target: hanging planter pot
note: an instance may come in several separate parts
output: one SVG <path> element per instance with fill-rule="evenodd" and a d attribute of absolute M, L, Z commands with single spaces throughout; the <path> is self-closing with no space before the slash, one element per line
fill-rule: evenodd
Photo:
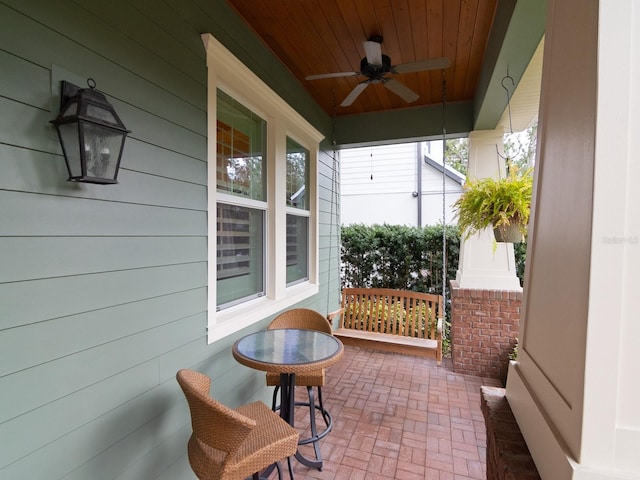
<path fill-rule="evenodd" d="M 458 224 L 467 239 L 472 235 L 487 228 L 493 228 L 496 241 L 517 243 L 522 242 L 529 219 L 533 183 L 532 168 L 519 173 L 516 167 L 511 166 L 506 177 L 498 179 L 492 178 L 472 179 L 465 182 L 465 190 L 453 207 L 458 217 Z"/>
<path fill-rule="evenodd" d="M 502 225 L 493 229 L 496 242 L 513 243 L 520 243 L 524 241 L 524 236 L 522 232 L 522 227 L 520 224 L 512 223 L 509 225 Z"/>

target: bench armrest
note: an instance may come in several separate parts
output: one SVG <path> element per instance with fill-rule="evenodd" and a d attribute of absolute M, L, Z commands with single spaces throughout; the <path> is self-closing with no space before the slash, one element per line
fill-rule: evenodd
<path fill-rule="evenodd" d="M 339 308 L 338 310 L 331 312 L 327 313 L 327 318 L 332 325 L 334 325 L 334 319 L 338 318 L 339 319 L 342 315 L 344 311 L 344 308 Z M 337 326 L 340 327 L 339 323 Z"/>

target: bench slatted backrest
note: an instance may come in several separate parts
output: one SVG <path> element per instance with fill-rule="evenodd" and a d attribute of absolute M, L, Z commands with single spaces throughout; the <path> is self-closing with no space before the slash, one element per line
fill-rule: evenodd
<path fill-rule="evenodd" d="M 342 328 L 384 333 L 410 337 L 436 339 L 437 320 L 442 317 L 442 297 L 438 295 L 403 290 L 366 288 L 345 288 L 342 294 Z"/>

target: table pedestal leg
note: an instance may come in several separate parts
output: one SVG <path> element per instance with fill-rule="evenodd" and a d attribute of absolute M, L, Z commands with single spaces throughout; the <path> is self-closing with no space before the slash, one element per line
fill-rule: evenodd
<path fill-rule="evenodd" d="M 281 373 L 280 376 L 281 400 L 280 411 L 280 416 L 292 426 L 294 426 L 295 387 L 295 373 Z"/>
<path fill-rule="evenodd" d="M 295 374 L 291 373 L 281 373 L 280 376 L 281 400 L 280 411 L 280 416 L 292 426 L 294 426 L 295 390 Z M 298 450 L 295 455 L 296 459 L 306 466 L 314 469 L 322 470 L 323 463 L 322 460 L 313 460 L 306 457 Z"/>

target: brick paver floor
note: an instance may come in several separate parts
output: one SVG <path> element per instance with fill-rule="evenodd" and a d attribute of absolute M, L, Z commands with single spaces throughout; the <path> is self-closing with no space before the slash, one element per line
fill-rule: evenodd
<path fill-rule="evenodd" d="M 452 373 L 449 360 L 445 359 L 442 366 L 437 366 L 434 360 L 405 355 L 346 347 L 341 361 L 327 369 L 326 385 L 322 388 L 325 406 L 332 414 L 334 421 L 333 430 L 320 441 L 324 462 L 323 471 L 309 469 L 293 459 L 295 479 L 300 480 L 364 480 L 415 479 L 438 480 L 485 480 L 486 437 L 484 422 L 480 407 L 480 385 L 500 386 L 499 381 Z M 296 407 L 296 426 L 303 434 L 309 418 L 308 408 Z M 301 401 L 307 400 L 305 388 L 296 388 L 296 398 Z M 309 446 L 302 446 L 300 450 L 309 456 L 313 449 Z M 288 478 L 286 467 L 282 477 Z M 319 425 L 324 425 L 318 416 Z"/>

